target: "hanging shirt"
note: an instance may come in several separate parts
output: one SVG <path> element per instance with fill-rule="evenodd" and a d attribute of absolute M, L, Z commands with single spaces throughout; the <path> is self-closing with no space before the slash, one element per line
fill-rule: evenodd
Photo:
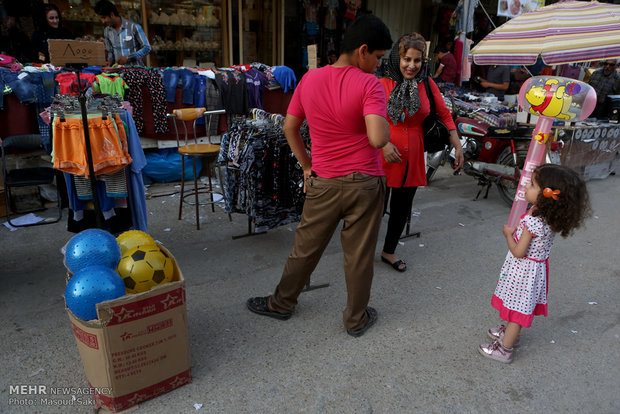
<path fill-rule="evenodd" d="M 245 115 L 248 111 L 248 97 L 245 77 L 239 70 L 222 70 L 214 69 L 216 85 L 220 91 L 222 102 L 228 114 L 238 114 Z"/>
<path fill-rule="evenodd" d="M 129 88 L 121 76 L 117 74 L 108 73 L 104 74 L 97 75 L 93 84 L 93 88 L 96 93 L 103 93 L 112 95 L 117 94 L 124 98 L 126 89 Z"/>
<path fill-rule="evenodd" d="M 265 86 L 267 82 L 265 76 L 261 72 L 254 68 L 253 68 L 243 73 L 246 80 L 249 103 L 250 108 L 258 108 L 263 109 L 263 101 L 262 97 Z"/>
<path fill-rule="evenodd" d="M 80 89 L 77 83 L 77 75 L 74 73 L 58 73 L 55 78 L 59 85 L 61 94 L 69 94 L 74 96 L 78 96 Z M 91 86 L 95 78 L 95 74 L 85 73 L 80 73 L 81 89 Z"/>
<path fill-rule="evenodd" d="M 107 26 L 104 30 L 104 35 L 108 61 L 115 62 L 122 56 L 128 56 L 127 65 L 134 65 L 145 66 L 142 60 L 151 50 L 151 46 L 141 26 L 134 22 L 121 18 L 122 20 L 120 32 L 113 27 Z"/>

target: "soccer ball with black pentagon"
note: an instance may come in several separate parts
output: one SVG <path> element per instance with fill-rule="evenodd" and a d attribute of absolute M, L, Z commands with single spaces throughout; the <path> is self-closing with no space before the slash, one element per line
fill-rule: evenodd
<path fill-rule="evenodd" d="M 147 245 L 145 246 L 138 246 L 127 251 L 122 256 L 117 270 L 124 281 L 127 293 L 138 293 L 147 291 L 154 287 L 171 281 L 173 276 L 173 261 L 157 245 Z"/>

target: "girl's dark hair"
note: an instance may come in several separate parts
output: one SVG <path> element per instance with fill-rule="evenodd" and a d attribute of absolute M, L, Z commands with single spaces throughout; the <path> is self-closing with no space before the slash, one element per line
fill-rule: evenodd
<path fill-rule="evenodd" d="M 533 215 L 543 218 L 553 231 L 565 237 L 571 234 L 573 230 L 581 226 L 591 212 L 588 192 L 584 180 L 573 170 L 563 166 L 552 164 L 544 164 L 537 167 L 532 174 L 532 180 L 539 186 L 541 191 L 536 201 Z M 557 200 L 551 197 L 544 197 L 543 190 L 548 187 L 552 190 L 559 190 L 560 192 L 557 196 Z"/>
<path fill-rule="evenodd" d="M 352 52 L 364 44 L 366 44 L 370 53 L 376 50 L 390 50 L 393 42 L 388 28 L 379 18 L 373 15 L 364 15 L 357 18 L 346 30 L 341 46 L 341 52 L 347 54 Z"/>

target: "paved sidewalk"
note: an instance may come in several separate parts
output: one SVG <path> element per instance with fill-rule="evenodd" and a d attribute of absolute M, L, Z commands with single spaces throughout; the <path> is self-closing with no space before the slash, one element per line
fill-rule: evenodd
<path fill-rule="evenodd" d="M 379 322 L 359 339 L 348 336 L 341 322 L 346 299 L 339 236 L 335 235 L 313 276 L 312 284 L 330 283 L 330 287 L 301 294 L 298 309 L 288 322 L 251 314 L 245 307 L 247 297 L 272 293 L 293 243 L 295 225 L 284 226 L 264 234 L 235 240 L 231 237 L 248 232 L 246 216 L 236 214 L 231 224 L 225 212 L 204 209 L 201 230 L 197 232 L 190 208 L 181 222 L 176 219 L 179 198 L 168 195 L 148 199 L 150 233 L 175 255 L 186 279 L 193 383 L 130 409 L 136 413 L 524 413 L 619 413 L 620 409 L 620 268 L 618 261 L 620 179 L 615 176 L 589 183 L 594 213 L 587 226 L 568 239 L 557 238 L 550 260 L 549 318 L 538 317 L 523 334 L 512 365 L 504 365 L 479 356 L 475 347 L 486 339 L 485 331 L 500 321 L 490 301 L 507 248 L 500 229 L 510 212 L 493 187 L 487 200 L 471 201 L 478 189 L 473 177 L 452 175 L 443 167 L 432 185 L 416 193 L 412 230 L 421 231 L 421 237 L 406 239 L 396 252 L 409 263 L 407 272 L 401 274 L 380 262 L 377 248 L 371 305 L 379 311 Z M 10 385 L 45 385 L 49 387 L 86 387 L 87 383 L 64 306 L 63 295 L 65 274 L 59 249 L 70 239 L 65 219 L 61 223 L 10 232 L 0 227 L 0 302 L 2 350 L 0 357 L 0 413 L 92 413 L 92 406 L 22 406 L 8 403 Z"/>

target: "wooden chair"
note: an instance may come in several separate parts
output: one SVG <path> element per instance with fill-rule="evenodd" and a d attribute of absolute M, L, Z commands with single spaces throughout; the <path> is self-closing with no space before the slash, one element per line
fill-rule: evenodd
<path fill-rule="evenodd" d="M 216 159 L 219 155 L 220 145 L 211 143 L 210 126 L 211 118 L 226 113 L 222 110 L 206 111 L 205 108 L 184 108 L 173 110 L 173 114 L 167 114 L 168 117 L 172 119 L 176 136 L 178 152 L 182 157 L 182 173 L 179 212 L 178 220 L 182 220 L 182 213 L 183 203 L 194 204 L 196 211 L 196 224 L 198 231 L 200 228 L 199 206 L 210 204 L 214 213 L 215 209 L 214 204 L 220 200 L 214 200 L 214 194 L 220 194 L 225 200 L 225 196 L 223 174 L 219 173 L 219 178 L 221 191 L 214 190 L 212 182 L 212 162 L 217 163 Z M 192 161 L 194 186 L 192 190 L 185 193 L 185 156 L 190 157 Z M 209 143 L 199 143 L 196 134 L 196 122 L 200 117 L 205 117 L 205 124 Z M 204 160 L 203 166 L 206 166 L 206 174 L 208 178 L 208 187 L 199 187 L 196 165 L 196 160 Z M 193 121 L 193 143 L 189 142 L 188 129 L 186 125 L 188 121 Z M 184 129 L 184 140 L 180 139 L 177 125 L 177 121 L 181 121 Z M 201 202 L 199 199 L 199 194 L 209 194 L 210 198 L 210 202 Z M 194 197 L 193 203 L 185 198 Z M 229 220 L 232 220 L 230 213 Z"/>

